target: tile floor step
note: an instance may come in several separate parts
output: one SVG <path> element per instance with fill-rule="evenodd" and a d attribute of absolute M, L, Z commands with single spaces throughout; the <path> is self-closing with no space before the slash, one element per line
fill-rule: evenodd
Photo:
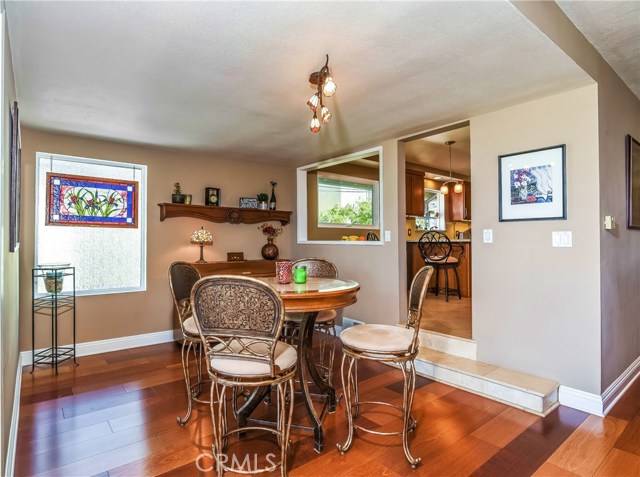
<path fill-rule="evenodd" d="M 415 363 L 417 373 L 428 378 L 528 411 L 538 415 L 545 416 L 558 406 L 558 389 L 559 383 L 524 373 L 473 360 L 424 347 L 421 347 Z"/>

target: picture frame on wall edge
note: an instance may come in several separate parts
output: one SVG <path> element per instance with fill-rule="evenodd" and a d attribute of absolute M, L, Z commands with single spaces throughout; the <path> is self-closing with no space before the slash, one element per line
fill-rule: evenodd
<path fill-rule="evenodd" d="M 221 206 L 221 188 L 207 187 L 205 189 L 205 205 L 210 206 Z"/>
<path fill-rule="evenodd" d="M 567 216 L 566 199 L 566 144 L 498 156 L 499 174 L 498 181 L 499 221 L 566 220 Z"/>
<path fill-rule="evenodd" d="M 627 229 L 640 229 L 640 143 L 630 135 L 626 135 L 625 141 L 626 169 L 626 187 L 627 209 Z"/>

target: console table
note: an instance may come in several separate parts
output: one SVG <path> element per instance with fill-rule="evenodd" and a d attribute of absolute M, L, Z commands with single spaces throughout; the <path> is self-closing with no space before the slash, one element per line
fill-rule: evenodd
<path fill-rule="evenodd" d="M 201 276 L 214 275 L 240 275 L 254 277 L 273 277 L 276 275 L 275 268 L 275 260 L 245 260 L 241 261 L 222 261 L 202 263 L 193 263 L 193 266 L 197 269 Z"/>

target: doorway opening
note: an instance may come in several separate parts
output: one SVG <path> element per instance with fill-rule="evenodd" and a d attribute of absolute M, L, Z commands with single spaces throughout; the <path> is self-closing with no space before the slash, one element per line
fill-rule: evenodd
<path fill-rule="evenodd" d="M 472 265 L 471 254 L 471 176 L 470 125 L 467 121 L 405 139 L 406 205 L 407 287 L 421 266 L 426 265 L 418 245 L 422 234 L 436 235 L 441 232 L 452 246 L 447 267 L 441 267 L 437 279 L 434 273 L 429 286 L 428 305 L 424 307 L 421 328 L 425 330 L 466 339 L 472 339 L 472 327 L 471 304 L 472 297 L 471 282 Z M 448 274 L 448 293 L 444 293 L 445 273 Z"/>

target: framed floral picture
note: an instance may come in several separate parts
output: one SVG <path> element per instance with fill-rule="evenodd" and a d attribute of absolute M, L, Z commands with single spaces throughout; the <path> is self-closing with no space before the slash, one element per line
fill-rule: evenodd
<path fill-rule="evenodd" d="M 138 182 L 134 181 L 117 180 L 93 177 L 62 174 L 49 172 L 47 176 L 47 200 L 46 225 L 63 225 L 138 228 Z"/>
<path fill-rule="evenodd" d="M 566 144 L 498 156 L 499 166 L 499 221 L 556 220 L 562 220 L 567 218 L 566 205 Z"/>

